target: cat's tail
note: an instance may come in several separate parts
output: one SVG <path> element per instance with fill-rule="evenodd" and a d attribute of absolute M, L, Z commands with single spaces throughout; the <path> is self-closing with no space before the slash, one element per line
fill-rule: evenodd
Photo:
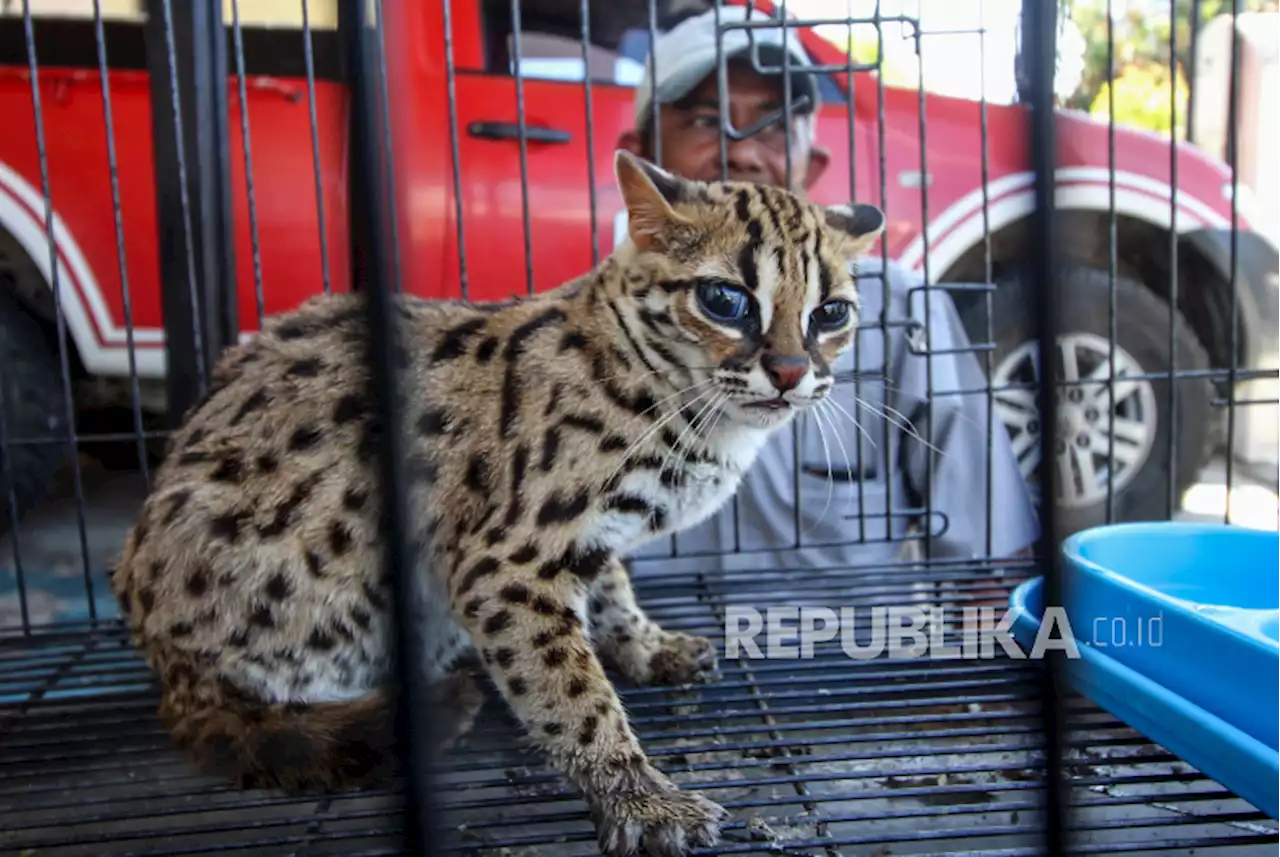
<path fill-rule="evenodd" d="M 242 788 L 276 789 L 288 793 L 373 788 L 387 785 L 397 772 L 394 727 L 396 698 L 390 691 L 375 691 L 355 700 L 312 704 L 259 702 L 223 688 L 212 694 L 207 689 L 185 684 L 166 688 L 159 712 L 176 745 L 203 774 L 229 779 Z M 450 693 L 433 694 L 453 715 L 442 738 L 446 747 L 469 729 L 483 697 L 469 676 L 459 675 L 446 680 Z"/>

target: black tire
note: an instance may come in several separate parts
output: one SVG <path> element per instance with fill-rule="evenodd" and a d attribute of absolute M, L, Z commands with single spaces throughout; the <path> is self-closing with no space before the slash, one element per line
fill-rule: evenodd
<path fill-rule="evenodd" d="M 1114 489 L 1114 521 L 1121 522 L 1168 519 L 1169 447 L 1171 425 L 1177 424 L 1177 443 L 1172 456 L 1175 466 L 1175 512 L 1183 492 L 1193 483 L 1210 456 L 1213 388 L 1208 379 L 1179 377 L 1177 381 L 1177 414 L 1170 416 L 1168 380 L 1150 381 L 1151 399 L 1141 391 L 1116 404 L 1121 413 L 1138 408 L 1143 417 L 1137 420 L 1150 430 L 1149 412 L 1155 410 L 1154 439 L 1142 460 L 1127 472 L 1117 458 L 1117 483 Z M 1117 373 L 1122 371 L 1122 352 L 1130 356 L 1146 375 L 1169 370 L 1169 330 L 1172 322 L 1177 373 L 1210 368 L 1207 352 L 1181 314 L 1155 293 L 1131 278 L 1116 276 Z M 1062 287 L 1068 298 L 1059 329 L 1063 337 L 1075 334 L 1081 350 L 1088 353 L 1087 334 L 1110 341 L 1109 273 L 1079 264 L 1063 267 Z M 1001 281 L 992 297 L 993 382 L 1002 376 L 1001 367 L 1020 346 L 1036 341 L 1035 322 L 1030 313 L 1031 297 L 1024 282 L 1012 277 Z M 1077 494 L 1072 502 L 1058 502 L 1058 522 L 1064 535 L 1107 522 L 1106 475 L 1100 470 L 1103 488 L 1100 498 Z M 987 342 L 985 299 L 967 305 L 961 315 L 968 334 L 973 342 Z M 1079 434 L 1088 434 L 1090 409 L 1070 411 L 1083 429 Z M 1107 450 L 1105 443 L 1099 453 L 1104 467 Z M 1034 486 L 1038 480 L 1033 471 L 1027 480 Z M 1009 428 L 1011 440 L 1022 430 Z M 1082 446 L 1076 455 L 1091 450 Z"/>
<path fill-rule="evenodd" d="M 126 440 L 81 440 L 77 448 L 82 457 L 92 459 L 107 472 L 137 472 L 142 466 L 136 440 L 131 438 Z M 128 405 L 118 406 L 106 406 L 79 408 L 76 413 L 78 431 L 79 435 L 106 434 L 135 435 L 136 427 L 132 407 Z M 163 459 L 163 441 L 152 438 L 145 443 L 146 463 L 149 468 L 157 468 Z M 154 416 L 144 411 L 142 415 L 143 432 L 147 432 L 165 428 Z"/>
<path fill-rule="evenodd" d="M 38 322 L 10 295 L 0 290 L 0 400 L 6 439 L 48 439 L 62 434 L 66 430 L 58 356 Z M 0 535 L 11 530 L 11 512 L 19 520 L 45 496 L 68 452 L 66 443 L 48 443 L 9 445 L 7 449 L 0 447 Z M 10 486 L 17 505 L 10 510 Z"/>

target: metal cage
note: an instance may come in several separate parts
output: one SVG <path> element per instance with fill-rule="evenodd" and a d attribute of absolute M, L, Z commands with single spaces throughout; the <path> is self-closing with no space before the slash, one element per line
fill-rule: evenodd
<path fill-rule="evenodd" d="M 438 3 L 93 2 L 91 11 L 0 3 L 0 461 L 8 504 L 5 556 L 0 558 L 0 854 L 596 854 L 594 831 L 582 800 L 530 750 L 493 694 L 475 731 L 441 759 L 421 751 L 433 726 L 403 644 L 397 649 L 403 758 L 410 760 L 402 788 L 306 799 L 240 790 L 193 773 L 171 748 L 157 718 L 153 677 L 128 642 L 106 585 L 106 570 L 168 434 L 210 383 L 211 367 L 237 341 L 297 296 L 363 290 L 373 336 L 369 357 L 383 425 L 401 426 L 393 294 L 426 290 L 428 297 L 482 299 L 536 292 L 562 267 L 594 265 L 607 254 L 610 152 L 619 103 L 629 103 L 650 44 L 692 13 L 733 2 L 442 0 Z M 825 543 L 805 540 L 798 428 L 792 442 L 794 514 L 773 544 L 751 545 L 750 522 L 737 497 L 722 516 L 730 547 L 705 550 L 678 537 L 631 561 L 640 604 L 666 628 L 708 635 L 720 649 L 722 678 L 701 687 L 620 688 L 630 720 L 655 764 L 682 786 L 702 789 L 732 812 L 715 853 L 807 855 L 1275 852 L 1276 820 L 1067 688 L 1059 652 L 1028 661 L 996 646 L 973 657 L 849 658 L 837 639 L 814 643 L 812 655 L 776 660 L 722 654 L 730 617 L 739 609 L 934 606 L 998 618 L 1015 586 L 1043 576 L 1046 604 L 1060 603 L 1059 544 L 1072 512 L 1046 500 L 1080 479 L 1110 522 L 1128 515 L 1113 477 L 1129 449 L 1121 431 L 1097 433 L 1076 425 L 1082 402 L 1115 403 L 1142 387 L 1163 414 L 1211 389 L 1210 411 L 1197 418 L 1219 425 L 1226 521 L 1234 488 L 1278 490 L 1274 465 L 1249 465 L 1238 453 L 1243 424 L 1270 424 L 1274 437 L 1276 365 L 1253 357 L 1260 349 L 1247 315 L 1270 312 L 1256 301 L 1255 240 L 1243 234 L 1238 213 L 1240 140 L 1229 131 L 1223 156 L 1227 220 L 1218 242 L 1178 229 L 1206 205 L 1119 175 L 1138 169 L 1110 106 L 1106 148 L 1091 177 L 1108 203 L 1083 227 L 1078 205 L 1063 205 L 1075 128 L 1059 111 L 1054 81 L 1062 10 L 1049 1 L 1022 4 L 1016 97 L 999 119 L 1016 174 L 995 175 L 986 89 L 962 106 L 925 93 L 928 52 L 957 29 L 929 29 L 911 4 L 756 3 L 766 21 L 718 23 L 718 34 L 873 32 L 874 59 L 844 53 L 808 68 L 751 53 L 755 72 L 783 79 L 782 116 L 790 116 L 796 77 L 820 78 L 824 105 L 834 105 L 820 130 L 847 185 L 823 192 L 876 203 L 917 236 L 918 252 L 886 232 L 881 260 L 917 252 L 909 298 L 935 319 L 931 301 L 966 307 L 968 336 L 952 349 L 917 317 L 871 316 L 861 330 L 883 344 L 898 336 L 922 362 L 926 393 L 907 408 L 883 355 L 867 367 L 859 351 L 847 375 L 853 394 L 821 428 L 832 448 L 822 478 L 844 481 L 839 538 Z M 962 523 L 933 505 L 940 453 L 934 403 L 970 396 L 985 414 L 986 449 L 995 449 L 996 413 L 1016 398 L 1042 429 L 1012 439 L 1039 497 L 1039 535 L 1025 551 L 1002 555 L 991 546 L 1001 525 L 991 466 L 971 497 L 985 512 L 968 557 L 935 554 Z M 1130 316 L 1118 296 L 1136 277 L 1181 309 L 1153 334 L 1175 356 L 1175 318 L 1205 312 L 1226 338 L 1206 349 L 1206 364 L 1107 372 Z M 1080 294 L 1063 270 L 1081 240 L 1092 240 L 1108 352 L 1091 380 L 1054 356 Z M 403 588 L 414 557 L 406 527 L 404 444 L 392 430 L 380 450 L 389 574 Z M 538 222 L 561 200 L 545 171 L 547 150 L 585 140 L 585 191 L 570 225 Z M 1179 434 L 1205 428 L 1177 418 L 1146 442 L 1165 516 L 1183 513 Z M 1016 277 L 1032 377 L 1001 369 L 1011 359 L 996 329 L 994 301 Z M 864 474 L 904 467 L 889 436 L 918 438 L 926 484 L 879 501 Z M 948 171 L 969 170 L 968 223 L 981 225 L 967 253 L 944 256 L 957 219 L 942 187 Z M 1196 66 L 1196 44 L 1178 45 L 1180 20 L 1198 34 L 1202 2 L 1150 4 L 1170 20 L 1166 49 L 1172 80 L 1184 62 Z M 1194 91 L 1198 110 L 1225 105 L 1226 127 L 1236 128 L 1240 91 L 1237 38 L 1224 92 Z M 969 355 L 986 377 L 973 389 L 947 389 L 932 356 Z M 916 88 L 885 82 L 886 45 L 904 38 L 917 64 Z M 729 148 L 768 127 L 733 128 L 726 98 L 718 105 L 721 169 L 728 175 Z M 589 236 L 559 269 L 538 241 L 578 230 Z M 1179 123 L 1172 115 L 1162 146 L 1167 185 L 1179 189 Z M 968 33 L 986 70 L 986 39 L 1013 24 L 990 12 Z M 1077 437 L 1106 439 L 1106 474 L 1070 450 Z M 22 388 L 17 375 L 44 349 L 51 382 Z M 447 255 L 429 256 L 422 223 L 446 229 Z M 884 269 L 858 275 L 889 306 L 889 275 Z M 574 102 L 569 128 L 548 127 L 547 106 Z M 264 197 L 290 172 L 303 198 Z M 875 546 L 872 560 L 841 561 L 840 545 Z M 1166 228 L 1135 220 L 1131 209 L 1162 207 Z M 1105 18 L 1107 68 L 1115 68 L 1111 0 Z M 71 179 L 79 159 L 99 170 L 98 184 Z M 961 624 L 940 626 L 940 641 L 966 646 Z M 498 119 L 478 118 L 469 99 L 490 98 Z M 1005 229 L 1016 185 L 1025 215 Z M 18 408 L 42 407 L 43 425 L 19 418 Z M 482 258 L 496 237 L 509 248 L 500 260 Z M 429 156 L 446 165 L 415 186 Z M 793 179 L 793 139 L 786 135 L 784 173 Z M 1235 33 L 1242 0 L 1221 10 Z M 1225 285 L 1212 298 L 1202 289 L 1219 270 Z M 977 147 L 968 162 L 949 158 L 949 148 Z M 429 37 L 403 28 L 430 19 Z"/>

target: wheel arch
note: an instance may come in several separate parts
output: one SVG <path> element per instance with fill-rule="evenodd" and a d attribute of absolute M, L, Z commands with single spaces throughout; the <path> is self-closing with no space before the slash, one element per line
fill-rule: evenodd
<path fill-rule="evenodd" d="M 0 288 L 15 299 L 42 328 L 51 353 L 58 353 L 57 311 L 53 291 L 45 272 L 30 253 L 29 245 L 8 229 L 0 211 Z M 82 378 L 89 374 L 81 355 L 80 343 L 69 317 L 64 313 L 64 319 L 69 335 L 67 339 L 67 356 L 72 379 Z"/>
<path fill-rule="evenodd" d="M 1250 308 L 1253 301 L 1246 288 L 1237 289 L 1237 313 L 1243 322 L 1238 326 L 1235 354 L 1230 353 L 1231 286 L 1228 280 L 1194 237 L 1201 230 L 1190 228 L 1179 234 L 1172 267 L 1169 222 L 1160 223 L 1139 215 L 1117 212 L 1115 219 L 1116 274 L 1134 279 L 1168 302 L 1173 293 L 1171 270 L 1177 271 L 1177 307 L 1208 352 L 1213 366 L 1223 367 L 1246 364 L 1251 346 L 1248 319 L 1257 316 Z M 990 244 L 990 268 L 988 272 L 988 243 L 985 239 L 960 250 L 935 279 L 939 282 L 997 282 L 1012 271 L 1026 255 L 1030 217 L 1029 212 L 993 228 Z M 1111 266 L 1110 211 L 1076 207 L 1058 213 L 1063 240 L 1061 247 L 1065 257 L 1107 271 Z M 957 308 L 964 315 L 966 309 L 983 300 L 982 292 L 955 293 Z"/>
<path fill-rule="evenodd" d="M 0 160 L 0 244 L 21 271 L 13 290 L 34 315 L 53 332 L 50 340 L 57 348 L 57 317 L 60 310 L 67 337 L 68 354 L 73 369 L 86 375 L 111 377 L 128 376 L 129 356 L 123 331 L 116 328 L 91 265 L 65 221 L 54 211 L 47 229 L 44 196 L 11 167 Z M 135 350 L 140 376 L 163 376 L 164 348 Z"/>

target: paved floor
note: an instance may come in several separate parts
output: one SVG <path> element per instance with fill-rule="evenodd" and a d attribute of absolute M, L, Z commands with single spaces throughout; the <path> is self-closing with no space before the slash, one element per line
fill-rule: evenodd
<path fill-rule="evenodd" d="M 79 621 L 89 616 L 86 577 L 92 582 L 93 599 L 100 614 L 115 615 L 116 609 L 107 589 L 105 572 L 115 557 L 146 492 L 146 484 L 137 472 L 107 472 L 87 460 L 83 469 L 83 513 L 76 498 L 72 479 L 68 478 L 25 518 L 17 533 L 0 537 L 0 631 L 21 627 L 24 618 L 18 596 L 19 588 L 25 588 L 27 607 L 26 621 L 35 626 L 55 621 Z"/>

